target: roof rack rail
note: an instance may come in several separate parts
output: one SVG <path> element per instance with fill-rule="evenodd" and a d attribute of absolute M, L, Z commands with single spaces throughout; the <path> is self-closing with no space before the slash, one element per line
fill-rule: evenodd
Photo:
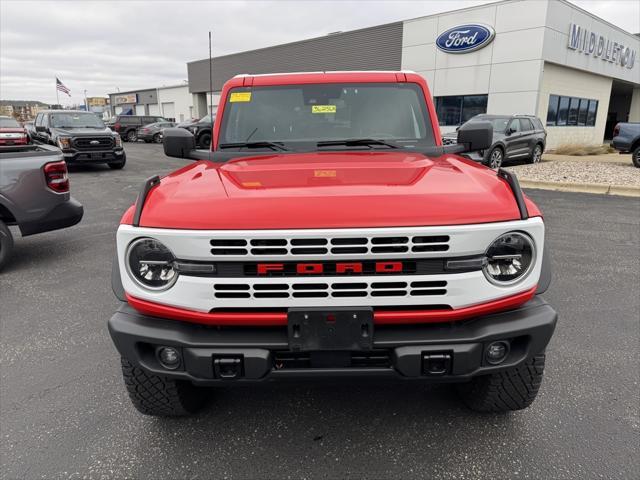
<path fill-rule="evenodd" d="M 506 181 L 512 191 L 516 201 L 519 211 L 521 219 L 525 220 L 529 218 L 528 212 L 522 191 L 519 183 L 515 174 L 501 168 L 498 168 L 497 175 Z"/>
<path fill-rule="evenodd" d="M 136 201 L 135 211 L 133 217 L 132 226 L 139 227 L 142 211 L 148 194 L 151 189 L 156 185 L 160 183 L 160 178 L 158 175 L 154 175 L 146 180 L 143 185 Z"/>

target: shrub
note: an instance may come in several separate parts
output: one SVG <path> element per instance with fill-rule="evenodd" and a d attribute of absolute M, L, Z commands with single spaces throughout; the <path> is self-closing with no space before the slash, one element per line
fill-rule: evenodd
<path fill-rule="evenodd" d="M 614 148 L 607 144 L 598 145 L 598 144 L 593 145 L 576 144 L 563 144 L 554 149 L 549 151 L 548 153 L 563 155 L 578 156 L 601 155 L 615 152 Z"/>

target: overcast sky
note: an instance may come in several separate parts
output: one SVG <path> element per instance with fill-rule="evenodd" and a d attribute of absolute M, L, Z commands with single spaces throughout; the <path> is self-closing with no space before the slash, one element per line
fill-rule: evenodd
<path fill-rule="evenodd" d="M 82 103 L 85 88 L 88 96 L 102 96 L 115 91 L 175 84 L 187 79 L 186 62 L 208 57 L 207 32 L 212 29 L 214 36 L 214 56 L 232 53 L 325 35 L 330 32 L 350 30 L 487 3 L 492 0 L 424 0 L 370 1 L 299 0 L 191 1 L 168 0 L 130 1 L 54 1 L 0 0 L 0 99 L 38 100 L 54 104 L 56 97 L 54 80 L 56 76 L 71 89 L 72 98 L 60 95 L 62 104 Z M 571 0 L 577 5 L 632 33 L 640 32 L 640 0 Z"/>

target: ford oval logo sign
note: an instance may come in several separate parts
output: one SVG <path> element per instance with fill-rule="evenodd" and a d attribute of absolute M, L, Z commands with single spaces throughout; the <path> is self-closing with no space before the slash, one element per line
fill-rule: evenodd
<path fill-rule="evenodd" d="M 436 44 L 439 49 L 448 53 L 465 53 L 477 50 L 485 46 L 491 42 L 495 36 L 495 32 L 493 28 L 489 26 L 478 24 L 467 24 L 451 28 L 439 35 L 436 40 Z"/>

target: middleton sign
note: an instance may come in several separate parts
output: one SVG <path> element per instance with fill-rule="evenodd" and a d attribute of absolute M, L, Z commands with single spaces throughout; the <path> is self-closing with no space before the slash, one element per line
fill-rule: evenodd
<path fill-rule="evenodd" d="M 477 50 L 489 44 L 495 36 L 495 32 L 493 28 L 489 26 L 478 24 L 465 24 L 448 29 L 437 37 L 436 42 L 437 47 L 442 51 L 449 53 L 465 53 Z"/>
<path fill-rule="evenodd" d="M 590 31 L 579 25 L 571 23 L 569 29 L 568 48 L 589 55 L 602 58 L 603 61 L 607 61 L 629 69 L 633 68 L 637 54 L 636 50 L 626 47 L 622 44 L 605 37 L 595 32 Z"/>

